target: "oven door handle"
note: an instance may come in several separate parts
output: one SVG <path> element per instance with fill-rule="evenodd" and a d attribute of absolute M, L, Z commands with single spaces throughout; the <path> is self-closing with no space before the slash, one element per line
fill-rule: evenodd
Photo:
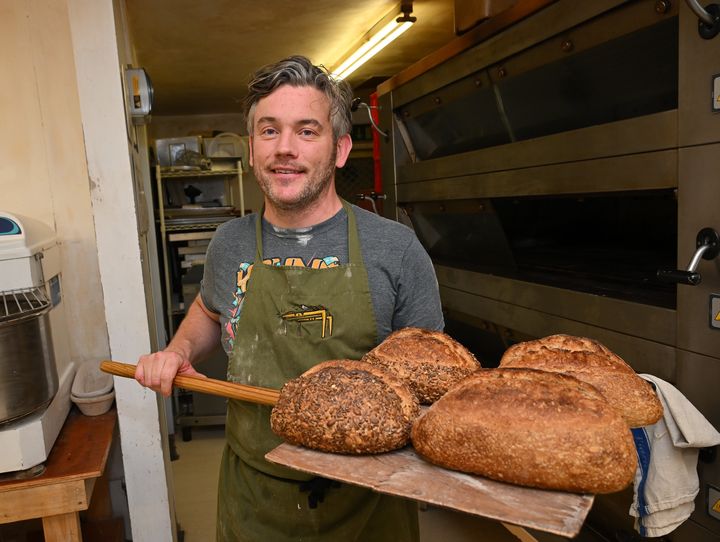
<path fill-rule="evenodd" d="M 660 281 L 692 285 L 694 286 L 700 284 L 702 277 L 696 270 L 701 259 L 711 260 L 717 257 L 720 253 L 720 237 L 714 229 L 710 228 L 704 228 L 697 233 L 696 242 L 696 250 L 688 266 L 687 270 L 673 270 L 661 269 L 657 271 L 657 277 Z"/>

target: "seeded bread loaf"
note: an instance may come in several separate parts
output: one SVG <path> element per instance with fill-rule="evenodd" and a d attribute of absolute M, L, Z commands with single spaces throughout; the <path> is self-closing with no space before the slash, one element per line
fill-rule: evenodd
<path fill-rule="evenodd" d="M 285 384 L 281 390 L 279 400 L 272 410 L 270 422 L 272 431 L 289 443 L 328 452 L 354 454 L 385 452 L 402 447 L 408 444 L 412 422 L 419 412 L 417 400 L 405 384 L 394 376 L 375 366 L 358 361 L 346 360 L 335 360 L 321 363 Z"/>
<path fill-rule="evenodd" d="M 614 408 L 618 410 L 630 427 L 639 427 L 656 423 L 663 415 L 662 406 L 650 384 L 638 376 L 635 372 L 624 360 L 600 343 L 591 339 L 566 335 L 553 335 L 538 340 L 519 343 L 510 347 L 501 358 L 500 367 L 523 367 L 567 374 L 575 377 L 596 387 Z"/>
<path fill-rule="evenodd" d="M 534 487 L 584 493 L 609 493 L 622 490 L 632 482 L 636 467 L 636 456 L 631 432 L 623 420 L 595 388 L 570 376 L 528 369 L 481 369 L 448 392 L 415 421 L 412 431 L 412 443 L 418 453 L 429 461 L 446 468 L 477 474 L 500 481 Z"/>
<path fill-rule="evenodd" d="M 469 375 L 481 368 L 480 363 L 465 347 L 443 332 L 411 327 L 394 331 L 379 345 L 364 356 L 362 360 L 386 369 L 406 382 L 422 404 L 430 404 L 447 392 L 450 388 Z"/>

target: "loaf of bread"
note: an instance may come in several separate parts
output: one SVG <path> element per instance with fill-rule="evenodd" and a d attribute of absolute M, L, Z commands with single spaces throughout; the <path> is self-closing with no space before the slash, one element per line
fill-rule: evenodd
<path fill-rule="evenodd" d="M 663 415 L 662 406 L 651 385 L 636 374 L 634 370 L 621 358 L 599 342 L 591 339 L 566 335 L 553 335 L 541 339 L 519 343 L 508 348 L 500 362 L 500 367 L 523 367 L 567 374 L 575 377 L 596 387 L 614 408 L 618 410 L 630 427 L 640 427 L 656 423 Z"/>
<path fill-rule="evenodd" d="M 411 327 L 394 331 L 379 345 L 364 356 L 362 360 L 386 369 L 406 382 L 410 388 L 416 395 L 421 404 L 431 404 L 447 392 L 450 388 L 469 375 L 481 368 L 480 363 L 465 347 L 443 332 Z"/>
<path fill-rule="evenodd" d="M 270 419 L 272 431 L 289 443 L 328 452 L 354 454 L 385 452 L 402 447 L 408 444 L 412 423 L 419 412 L 418 401 L 403 382 L 379 368 L 359 361 L 345 360 L 334 360 L 321 363 L 285 384 L 281 390 L 279 398 L 271 413 Z"/>
<path fill-rule="evenodd" d="M 584 493 L 609 493 L 621 490 L 633 482 L 636 466 L 636 455 L 630 428 L 595 388 L 570 376 L 529 369 L 482 369 L 448 392 L 415 421 L 412 431 L 412 443 L 418 453 L 432 463 L 445 467 L 519 485 Z"/>

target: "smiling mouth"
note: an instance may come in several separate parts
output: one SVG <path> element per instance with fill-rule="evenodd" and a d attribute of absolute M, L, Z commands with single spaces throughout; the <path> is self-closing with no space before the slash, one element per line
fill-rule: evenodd
<path fill-rule="evenodd" d="M 275 174 L 288 175 L 294 175 L 303 173 L 305 169 L 297 168 L 299 169 L 294 168 L 282 167 L 274 167 L 269 170 Z"/>

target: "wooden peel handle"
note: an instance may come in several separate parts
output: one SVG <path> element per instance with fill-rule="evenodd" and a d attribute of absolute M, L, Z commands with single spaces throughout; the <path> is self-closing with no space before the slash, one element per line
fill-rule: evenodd
<path fill-rule="evenodd" d="M 213 379 L 194 376 L 177 375 L 172 383 L 175 387 L 233 399 L 237 399 L 264 405 L 273 405 L 278 401 L 279 391 L 274 389 L 250 386 Z M 101 362 L 100 367 L 101 371 L 117 376 L 134 378 L 136 366 L 128 364 L 107 360 Z"/>

